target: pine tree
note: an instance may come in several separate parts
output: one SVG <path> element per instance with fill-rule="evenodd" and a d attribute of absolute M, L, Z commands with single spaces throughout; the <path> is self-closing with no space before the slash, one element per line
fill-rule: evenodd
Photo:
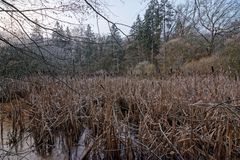
<path fill-rule="evenodd" d="M 87 25 L 87 28 L 85 32 L 84 33 L 84 37 L 85 35 L 84 41 L 82 45 L 83 53 L 85 62 L 89 65 L 93 55 L 95 51 L 96 45 L 96 38 L 94 34 L 90 25 Z"/>
<path fill-rule="evenodd" d="M 142 43 L 143 39 L 143 21 L 141 19 L 140 15 L 138 15 L 137 18 L 132 27 L 132 30 L 130 31 L 131 35 L 133 35 L 135 41 L 139 42 L 137 43 Z"/>
<path fill-rule="evenodd" d="M 132 35 L 133 39 L 131 43 L 131 47 L 128 49 L 132 48 L 130 49 L 132 50 L 130 54 L 132 54 L 133 55 L 128 55 L 128 57 L 136 58 L 132 61 L 137 62 L 135 61 L 140 62 L 142 58 L 143 59 L 145 60 L 145 56 L 143 54 L 144 52 L 143 47 L 144 43 L 143 30 L 143 20 L 142 22 L 141 18 L 139 14 L 136 19 L 136 20 L 132 26 L 132 28 L 130 32 L 130 35 Z M 138 51 L 137 52 L 137 53 L 135 52 L 133 53 L 134 50 Z M 133 50 L 134 47 L 135 49 Z"/>
<path fill-rule="evenodd" d="M 65 32 L 66 34 L 66 43 L 67 45 L 71 45 L 72 39 L 72 35 L 70 31 L 69 27 L 67 27 Z"/>
<path fill-rule="evenodd" d="M 160 45 L 160 40 L 162 28 L 162 23 L 163 17 L 164 16 L 160 15 L 160 5 L 157 0 L 151 0 L 151 1 L 146 12 L 144 16 L 143 30 L 144 46 L 145 49 L 147 53 L 150 53 L 150 56 L 148 56 L 152 62 L 154 61 L 154 57 L 157 52 L 158 54 L 158 52 Z"/>
<path fill-rule="evenodd" d="M 172 32 L 174 20 L 174 11 L 173 7 L 169 1 L 170 0 L 161 0 L 160 7 L 160 14 L 163 18 L 162 23 L 163 34 L 163 38 L 164 42 L 167 42 L 169 40 L 171 32 Z"/>
<path fill-rule="evenodd" d="M 52 36 L 52 40 L 54 45 L 58 47 L 64 48 L 66 44 L 66 39 L 65 41 L 66 37 L 64 29 L 63 31 L 63 26 L 57 21 L 55 25 L 54 32 L 53 30 Z"/>
<path fill-rule="evenodd" d="M 43 42 L 43 34 L 40 26 L 38 25 L 39 23 L 37 19 L 35 19 L 34 23 L 35 21 L 35 26 L 32 30 L 31 37 L 32 41 L 33 39 L 34 41 L 40 43 L 38 42 Z"/>
<path fill-rule="evenodd" d="M 116 69 L 115 69 L 118 73 L 120 70 L 120 64 L 123 58 L 124 54 L 123 55 L 122 44 L 122 39 L 119 31 L 117 27 L 115 26 L 117 25 L 112 25 L 110 29 L 111 35 L 110 37 L 111 47 L 114 63 L 116 64 Z"/>

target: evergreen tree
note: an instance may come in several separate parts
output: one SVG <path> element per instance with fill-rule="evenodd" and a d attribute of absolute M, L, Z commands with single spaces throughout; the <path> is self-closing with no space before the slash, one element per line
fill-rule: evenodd
<path fill-rule="evenodd" d="M 110 29 L 111 35 L 109 38 L 109 39 L 111 43 L 111 50 L 115 66 L 115 71 L 119 72 L 120 70 L 120 64 L 123 58 L 124 54 L 123 55 L 122 44 L 122 39 L 119 31 L 116 26 L 117 25 L 112 25 Z"/>
<path fill-rule="evenodd" d="M 67 27 L 65 32 L 66 34 L 66 43 L 67 45 L 71 45 L 72 39 L 72 35 L 70 31 L 69 27 Z"/>
<path fill-rule="evenodd" d="M 94 34 L 90 25 L 87 25 L 87 28 L 85 32 L 84 33 L 84 37 L 85 35 L 84 41 L 82 45 L 84 60 L 88 65 L 89 66 L 91 60 L 93 55 L 94 54 L 96 49 L 95 50 L 96 46 L 96 38 Z"/>
<path fill-rule="evenodd" d="M 139 46 L 141 42 L 142 44 L 144 39 L 143 36 L 143 21 L 141 19 L 140 15 L 138 15 L 136 21 L 136 23 L 135 21 L 132 27 L 132 30 L 129 32 L 133 35 L 135 42 L 136 40 Z"/>
<path fill-rule="evenodd" d="M 160 7 L 160 14 L 163 18 L 162 23 L 163 34 L 163 38 L 164 42 L 167 42 L 169 39 L 173 28 L 174 18 L 173 19 L 174 15 L 174 11 L 173 7 L 169 1 L 170 0 L 161 0 Z"/>
<path fill-rule="evenodd" d="M 55 25 L 54 32 L 52 34 L 52 40 L 54 45 L 58 47 L 64 48 L 66 44 L 66 36 L 64 31 L 62 25 L 59 25 L 61 24 L 57 21 Z"/>
<path fill-rule="evenodd" d="M 116 65 L 116 69 L 118 73 L 120 70 L 120 65 L 123 59 L 124 53 L 123 55 L 122 42 L 122 38 L 119 31 L 116 26 L 117 25 L 112 25 L 111 30 L 112 37 L 114 40 L 112 44 L 113 50 L 114 54 L 113 54 L 115 59 Z"/>
<path fill-rule="evenodd" d="M 43 34 L 40 26 L 38 25 L 39 23 L 37 19 L 35 19 L 34 23 L 35 21 L 35 26 L 32 30 L 31 37 L 31 39 L 37 42 L 43 42 Z"/>
<path fill-rule="evenodd" d="M 75 41 L 74 44 L 74 49 L 73 53 L 74 51 L 74 56 L 77 63 L 81 64 L 83 60 L 83 47 L 81 42 L 79 41 Z"/>
<path fill-rule="evenodd" d="M 155 54 L 159 52 L 158 51 L 160 46 L 160 40 L 162 28 L 163 15 L 160 15 L 160 5 L 157 0 L 151 0 L 151 1 L 146 12 L 144 16 L 143 30 L 144 46 L 146 53 L 152 53 L 150 54 L 152 55 L 148 56 L 152 62 L 153 62 Z"/>
<path fill-rule="evenodd" d="M 72 35 L 70 30 L 69 27 L 67 27 L 65 33 L 66 34 L 65 41 L 65 49 L 67 49 L 70 53 L 71 55 L 74 47 L 73 44 L 73 42 Z"/>
<path fill-rule="evenodd" d="M 145 56 L 142 54 L 144 53 L 143 48 L 144 43 L 143 30 L 143 21 L 141 19 L 140 15 L 138 15 L 135 22 L 134 23 L 130 32 L 130 33 L 132 36 L 133 37 L 131 45 L 129 49 L 132 51 L 129 53 L 133 55 L 128 55 L 128 57 L 130 57 L 135 58 L 131 60 L 135 62 L 137 61 L 138 62 L 142 61 L 139 59 L 145 60 Z"/>
<path fill-rule="evenodd" d="M 74 56 L 77 63 L 81 64 L 83 59 L 83 48 L 82 44 L 84 43 L 81 42 L 77 40 L 79 39 L 74 39 L 74 41 L 72 41 L 73 45 L 72 43 L 73 48 Z M 73 28 L 72 32 L 71 34 L 77 37 L 79 36 L 82 37 L 84 33 L 83 32 L 83 28 Z"/>
<path fill-rule="evenodd" d="M 138 40 L 138 41 L 142 40 L 143 36 L 142 38 L 142 33 L 143 23 L 141 19 L 140 15 L 138 15 L 135 22 L 134 23 L 130 32 L 133 36 L 134 38 L 134 40 Z"/>

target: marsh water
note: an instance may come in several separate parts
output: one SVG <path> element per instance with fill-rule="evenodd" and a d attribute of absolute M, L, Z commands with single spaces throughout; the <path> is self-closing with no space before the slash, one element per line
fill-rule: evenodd
<path fill-rule="evenodd" d="M 84 147 L 84 142 L 88 134 L 89 130 L 86 129 L 83 133 L 78 143 L 78 146 L 75 147 L 70 150 L 65 147 L 66 146 L 64 140 L 65 139 L 60 136 L 56 136 L 54 146 L 52 146 L 53 150 L 52 148 L 51 154 L 48 154 L 43 157 L 37 153 L 35 145 L 34 140 L 30 132 L 26 131 L 22 133 L 16 133 L 13 129 L 11 121 L 3 121 L 2 126 L 1 132 L 0 149 L 0 159 L 3 160 L 53 160 L 58 159 L 56 160 L 75 159 L 81 159 L 81 155 L 84 151 L 85 145 Z M 16 142 L 13 142 L 14 137 L 15 135 Z"/>

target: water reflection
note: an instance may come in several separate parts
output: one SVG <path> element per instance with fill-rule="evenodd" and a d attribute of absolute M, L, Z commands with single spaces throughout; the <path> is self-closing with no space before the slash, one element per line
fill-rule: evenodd
<path fill-rule="evenodd" d="M 1 144 L 0 151 L 0 159 L 21 160 L 33 160 L 31 159 L 38 160 L 50 160 L 55 159 L 59 160 L 72 159 L 77 159 L 81 157 L 81 155 L 84 151 L 85 146 L 84 144 L 86 139 L 89 132 L 88 128 L 84 131 L 79 141 L 78 146 L 75 147 L 77 148 L 70 149 L 72 150 L 67 149 L 66 144 L 64 137 L 60 135 L 55 138 L 55 142 L 50 156 L 48 153 L 45 157 L 38 155 L 36 149 L 34 140 L 30 133 L 26 131 L 21 135 L 18 133 L 17 137 L 18 141 L 14 144 L 11 142 L 15 131 L 13 131 L 12 123 L 9 121 L 5 120 L 2 124 L 3 128 L 3 132 L 2 132 L 0 144 Z"/>

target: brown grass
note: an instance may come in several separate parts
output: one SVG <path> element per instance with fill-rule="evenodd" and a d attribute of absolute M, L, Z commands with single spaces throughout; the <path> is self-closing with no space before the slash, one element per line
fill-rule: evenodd
<path fill-rule="evenodd" d="M 220 73 L 224 71 L 227 72 L 229 72 L 229 69 L 227 64 L 228 60 L 228 58 L 227 57 L 223 57 L 216 55 L 211 55 L 213 56 L 209 56 L 203 57 L 197 60 L 193 60 L 184 64 L 181 68 L 182 71 L 186 73 L 191 72 L 189 73 L 194 72 L 202 74 L 207 74 L 212 73 L 211 67 L 213 66 L 216 72 Z"/>
<path fill-rule="evenodd" d="M 85 130 L 91 130 L 84 141 L 85 147 L 81 155 L 81 159 L 85 158 L 94 159 L 101 159 L 101 157 L 108 159 L 148 159 L 239 159 L 240 155 L 240 97 L 239 93 L 240 89 L 240 82 L 231 80 L 226 76 L 209 76 L 199 76 L 177 77 L 173 76 L 166 80 L 126 78 L 121 77 L 117 78 L 103 78 L 99 77 L 91 78 L 72 78 L 64 77 L 57 80 L 46 77 L 31 77 L 29 82 L 20 82 L 16 81 L 18 89 L 22 89 L 29 91 L 26 97 L 18 99 L 23 103 L 25 107 L 14 107 L 10 110 L 12 121 L 17 122 L 15 128 L 24 128 L 30 133 L 34 140 L 36 150 L 42 157 L 50 154 L 56 142 L 56 137 L 62 137 L 64 146 L 68 149 L 70 155 L 72 150 L 78 147 L 79 141 Z M 3 111 L 2 115 L 7 115 Z"/>

